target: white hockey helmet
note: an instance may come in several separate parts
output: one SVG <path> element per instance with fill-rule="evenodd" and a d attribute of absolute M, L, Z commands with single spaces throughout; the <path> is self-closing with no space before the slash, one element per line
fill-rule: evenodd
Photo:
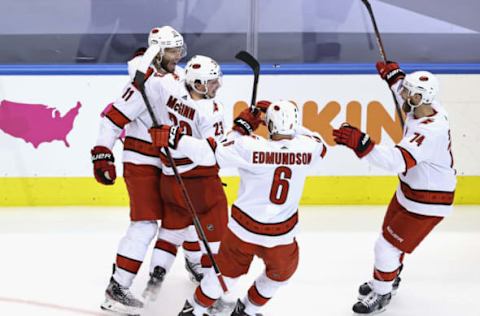
<path fill-rule="evenodd" d="M 433 74 L 427 71 L 416 71 L 406 76 L 402 84 L 404 88 L 408 90 L 410 97 L 416 94 L 420 94 L 422 97 L 420 104 L 426 103 L 430 104 L 438 93 L 439 89 L 439 85 L 438 80 Z"/>
<path fill-rule="evenodd" d="M 185 67 L 185 80 L 186 84 L 190 86 L 194 90 L 198 93 L 203 94 L 207 94 L 208 90 L 204 91 L 198 91 L 195 87 L 195 83 L 198 82 L 206 86 L 208 81 L 217 79 L 221 80 L 223 74 L 218 63 L 210 57 L 199 55 L 195 55 L 188 61 Z"/>
<path fill-rule="evenodd" d="M 182 48 L 181 58 L 185 57 L 187 53 L 186 45 L 184 41 L 183 37 L 180 33 L 170 26 L 163 26 L 161 27 L 156 27 L 151 30 L 148 37 L 148 45 L 150 46 L 155 45 L 159 45 L 160 49 L 159 56 L 163 56 L 165 48 Z"/>
<path fill-rule="evenodd" d="M 297 128 L 299 124 L 299 111 L 296 105 L 289 101 L 281 100 L 272 103 L 268 108 L 266 113 L 265 120 L 270 135 L 276 134 L 285 135 L 294 135 Z"/>

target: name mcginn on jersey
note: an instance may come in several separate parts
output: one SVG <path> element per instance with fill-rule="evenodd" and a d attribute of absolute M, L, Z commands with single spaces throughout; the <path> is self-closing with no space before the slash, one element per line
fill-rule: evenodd
<path fill-rule="evenodd" d="M 178 99 L 173 97 L 174 96 L 170 96 L 167 102 L 167 106 L 182 116 L 187 118 L 191 120 L 193 120 L 195 113 L 195 109 L 192 108 L 180 102 L 176 102 L 178 101 Z"/>

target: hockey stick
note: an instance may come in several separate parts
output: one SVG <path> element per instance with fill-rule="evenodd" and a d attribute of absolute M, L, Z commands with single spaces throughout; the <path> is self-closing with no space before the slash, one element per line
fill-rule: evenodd
<path fill-rule="evenodd" d="M 207 239 L 187 190 L 185 185 L 181 177 L 168 147 L 164 147 L 167 158 L 170 164 L 177 182 L 181 188 L 184 199 L 191 214 L 194 226 L 195 226 L 197 233 L 205 248 L 208 256 L 211 262 L 220 284 L 224 293 L 228 293 L 228 289 L 218 266 L 215 260 Z M 149 51 L 150 47 L 148 48 L 144 55 L 144 59 L 142 59 L 142 64 L 136 72 L 134 80 L 134 84 L 140 92 L 149 114 L 152 120 L 153 126 L 158 128 L 159 124 L 145 91 L 145 79 L 147 70 L 151 62 L 158 52 L 158 50 L 154 48 Z"/>
<path fill-rule="evenodd" d="M 387 58 L 381 37 L 371 5 L 368 0 L 361 0 L 365 6 L 369 14 L 374 28 L 377 45 L 382 59 L 386 64 L 387 62 Z M 404 122 L 403 115 L 399 104 L 393 91 L 391 91 L 394 101 L 397 114 L 399 116 L 402 129 L 403 129 L 405 123 Z"/>
<path fill-rule="evenodd" d="M 260 69 L 260 65 L 258 61 L 251 54 L 246 51 L 239 51 L 234 57 L 242 61 L 248 65 L 252 70 L 254 75 L 254 80 L 253 85 L 252 96 L 250 105 L 251 111 L 255 113 L 257 111 L 256 106 L 257 88 L 259 79 Z"/>

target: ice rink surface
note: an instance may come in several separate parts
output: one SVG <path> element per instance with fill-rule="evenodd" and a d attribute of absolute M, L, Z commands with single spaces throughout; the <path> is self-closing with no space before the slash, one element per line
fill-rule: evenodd
<path fill-rule="evenodd" d="M 108 315 L 99 309 L 110 274 L 118 243 L 128 227 L 128 208 L 50 208 L 0 208 L 0 315 L 33 315 L 37 316 L 80 315 Z M 351 307 L 355 301 L 357 286 L 372 276 L 373 248 L 386 206 L 355 206 L 345 207 L 301 207 L 301 233 L 298 238 L 301 249 L 300 267 L 288 285 L 281 289 L 262 311 L 266 316 L 296 316 L 313 315 L 337 316 L 352 315 Z M 444 220 L 413 254 L 406 257 L 401 287 L 382 316 L 480 316 L 480 206 L 456 206 L 453 214 Z M 180 251 L 174 266 L 167 278 L 157 301 L 146 306 L 144 316 L 173 316 L 178 314 L 187 296 L 191 295 L 195 287 L 188 279 L 183 264 L 183 256 Z M 242 296 L 262 267 L 259 261 L 255 261 L 248 276 L 244 277 L 237 288 L 230 294 L 232 299 Z M 138 297 L 146 284 L 148 264 L 144 264 L 131 288 Z"/>

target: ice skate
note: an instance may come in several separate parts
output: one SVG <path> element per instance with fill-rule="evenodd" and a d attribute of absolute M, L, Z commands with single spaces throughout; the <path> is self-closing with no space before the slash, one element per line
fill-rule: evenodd
<path fill-rule="evenodd" d="M 231 314 L 231 316 L 263 316 L 263 314 L 257 313 L 254 315 L 250 315 L 245 313 L 245 305 L 240 301 L 242 300 L 237 300 L 237 302 L 233 311 Z"/>
<path fill-rule="evenodd" d="M 101 306 L 102 309 L 124 315 L 140 315 L 140 313 L 143 308 L 143 302 L 135 298 L 131 293 L 128 288 L 122 286 L 117 282 L 112 277 L 108 286 L 105 293 L 106 298 L 104 302 Z"/>
<path fill-rule="evenodd" d="M 358 291 L 358 300 L 362 300 L 363 299 L 373 291 L 372 281 L 368 281 L 359 286 Z M 392 285 L 392 290 L 391 292 L 392 296 L 396 294 L 398 290 L 401 279 L 400 277 L 397 277 L 394 281 Z"/>
<path fill-rule="evenodd" d="M 366 314 L 371 315 L 379 313 L 384 311 L 386 305 L 388 305 L 391 299 L 391 292 L 384 295 L 380 295 L 372 291 L 368 295 L 361 300 L 354 304 L 353 311 L 357 314 Z"/>
<path fill-rule="evenodd" d="M 166 273 L 165 269 L 159 266 L 156 266 L 153 271 L 154 272 L 150 273 L 150 278 L 144 291 L 142 295 L 145 299 L 152 301 L 155 301 L 157 297 L 159 292 Z"/>
<path fill-rule="evenodd" d="M 194 309 L 188 301 L 189 300 L 187 300 L 184 305 L 183 309 L 182 310 L 178 315 L 179 316 L 195 316 L 193 312 L 194 310 Z M 206 314 L 205 314 L 202 316 L 210 316 Z"/>
<path fill-rule="evenodd" d="M 235 308 L 236 304 L 235 302 L 223 300 L 224 299 L 220 298 L 210 307 L 207 309 L 208 315 L 215 316 L 229 316 Z"/>
<path fill-rule="evenodd" d="M 199 263 L 194 263 L 185 258 L 185 267 L 189 274 L 190 280 L 195 283 L 198 284 L 200 283 L 203 277 L 202 268 L 201 264 Z"/>

